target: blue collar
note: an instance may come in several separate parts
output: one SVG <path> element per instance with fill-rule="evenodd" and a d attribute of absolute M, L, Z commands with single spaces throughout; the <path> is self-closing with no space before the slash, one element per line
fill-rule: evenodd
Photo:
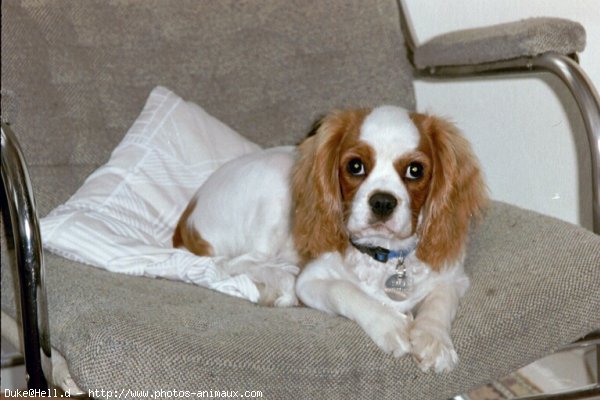
<path fill-rule="evenodd" d="M 415 247 L 411 247 L 407 249 L 396 251 L 391 250 L 377 246 L 376 247 L 365 245 L 358 244 L 351 240 L 351 244 L 357 249 L 361 252 L 370 256 L 375 260 L 379 262 L 385 263 L 389 260 L 397 258 L 402 259 L 406 258 L 407 256 L 415 250 Z"/>

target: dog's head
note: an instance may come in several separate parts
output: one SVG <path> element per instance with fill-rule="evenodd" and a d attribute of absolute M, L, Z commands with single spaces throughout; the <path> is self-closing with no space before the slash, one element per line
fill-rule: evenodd
<path fill-rule="evenodd" d="M 462 257 L 470 219 L 481 214 L 487 198 L 478 163 L 468 143 L 453 125 L 439 118 L 409 112 L 399 107 L 383 106 L 375 108 L 331 112 L 317 124 L 314 133 L 300 145 L 300 157 L 293 175 L 293 192 L 295 204 L 294 233 L 296 247 L 304 262 L 310 261 L 324 252 L 335 251 L 343 252 L 350 242 L 395 249 L 406 248 L 418 240 L 417 256 L 436 270 Z"/>

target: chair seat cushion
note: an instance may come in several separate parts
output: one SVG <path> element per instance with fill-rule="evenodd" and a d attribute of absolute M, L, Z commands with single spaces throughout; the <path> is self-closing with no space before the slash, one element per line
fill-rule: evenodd
<path fill-rule="evenodd" d="M 52 343 L 67 359 L 74 379 L 82 389 L 185 390 L 194 392 L 200 390 L 261 390 L 265 398 L 381 398 L 442 399 L 465 391 L 526 364 L 591 331 L 600 327 L 600 299 L 596 292 L 600 284 L 600 237 L 578 227 L 495 201 L 484 221 L 471 235 L 466 267 L 473 283 L 463 299 L 452 329 L 452 336 L 460 358 L 459 366 L 451 373 L 440 375 L 420 372 L 410 357 L 396 359 L 379 351 L 357 325 L 343 317 L 334 317 L 303 307 L 281 309 L 261 307 L 243 300 L 185 283 L 116 274 L 89 267 L 47 253 L 46 268 Z M 2 309 L 15 317 L 10 269 L 2 267 Z"/>

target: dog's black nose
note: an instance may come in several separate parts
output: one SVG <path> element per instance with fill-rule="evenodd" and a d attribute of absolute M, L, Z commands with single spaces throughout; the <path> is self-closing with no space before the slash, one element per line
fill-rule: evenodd
<path fill-rule="evenodd" d="M 393 211 L 397 204 L 397 200 L 392 194 L 384 192 L 375 192 L 369 199 L 369 204 L 374 214 L 380 217 L 386 217 L 390 215 Z"/>

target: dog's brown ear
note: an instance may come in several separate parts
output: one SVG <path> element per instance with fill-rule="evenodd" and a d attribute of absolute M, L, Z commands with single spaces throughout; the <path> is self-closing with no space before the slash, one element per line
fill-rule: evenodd
<path fill-rule="evenodd" d="M 348 244 L 349 239 L 345 228 L 339 176 L 340 151 L 343 138 L 359 119 L 364 117 L 364 111 L 335 111 L 320 120 L 313 126 L 314 130 L 299 146 L 299 159 L 294 170 L 292 182 L 292 189 L 295 208 L 295 213 L 293 217 L 293 235 L 297 251 L 300 255 L 302 264 L 317 257 L 324 252 L 343 251 Z"/>
<path fill-rule="evenodd" d="M 487 191 L 477 159 L 472 151 L 470 144 L 453 124 L 440 118 L 413 113 L 412 118 L 419 129 L 430 150 L 433 168 L 429 192 L 423 211 L 422 223 L 419 228 L 419 244 L 417 250 L 417 256 L 436 270 L 460 260 L 464 255 L 470 221 L 480 218 L 488 202 Z"/>

